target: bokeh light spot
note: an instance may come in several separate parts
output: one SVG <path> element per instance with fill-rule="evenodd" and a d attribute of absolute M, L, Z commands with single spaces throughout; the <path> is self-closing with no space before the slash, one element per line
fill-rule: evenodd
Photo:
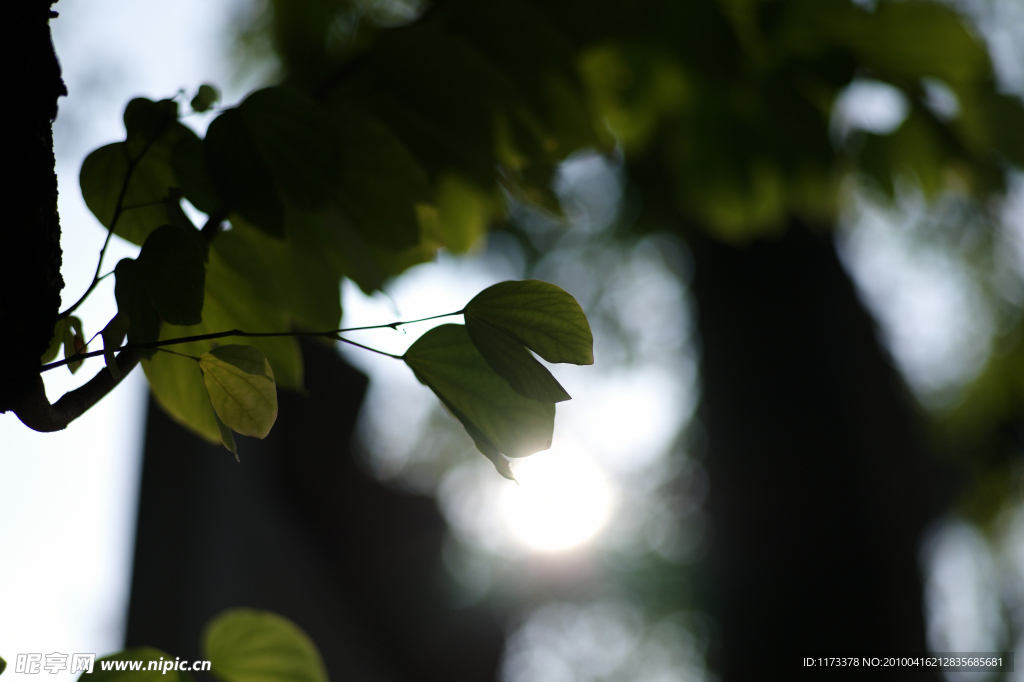
<path fill-rule="evenodd" d="M 505 486 L 498 501 L 499 515 L 515 539 L 531 549 L 545 551 L 558 551 L 578 546 L 595 537 L 605 524 L 611 514 L 614 498 L 608 477 L 594 459 L 563 444 L 558 447 L 512 463 L 519 485 Z"/>

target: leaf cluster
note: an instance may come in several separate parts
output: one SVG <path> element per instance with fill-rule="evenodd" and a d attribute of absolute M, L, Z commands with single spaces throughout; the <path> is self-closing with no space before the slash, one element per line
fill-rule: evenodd
<path fill-rule="evenodd" d="M 391 254 L 389 264 L 395 271 L 418 259 L 400 255 L 423 247 L 424 226 L 431 223 L 436 237 L 439 216 L 429 179 L 398 139 L 382 123 L 350 111 L 334 119 L 298 91 L 279 86 L 256 91 L 238 107 L 221 112 L 202 139 L 178 121 L 176 102 L 133 99 L 125 111 L 126 140 L 97 149 L 84 161 L 81 176 L 83 195 L 98 219 L 114 233 L 142 245 L 138 258 L 120 260 L 114 271 L 118 314 L 102 331 L 108 368 L 118 372 L 112 356 L 124 340 L 143 354 L 143 366 L 157 400 L 176 419 L 210 441 L 219 441 L 238 456 L 234 433 L 264 438 L 277 417 L 276 385 L 301 388 L 301 362 L 293 328 L 333 330 L 340 319 L 339 280 L 357 262 L 356 279 L 375 266 L 367 250 Z M 467 326 L 446 325 L 427 333 L 402 358 L 463 424 L 483 453 L 509 478 L 512 473 L 503 455 L 523 456 L 550 446 L 555 403 L 570 397 L 530 350 L 551 362 L 592 363 L 592 338 L 585 316 L 573 298 L 554 285 L 531 281 L 497 284 L 473 299 L 464 311 Z M 464 220 L 477 220 L 481 211 L 458 196 L 473 193 L 465 182 L 450 174 L 443 179 L 441 207 Z M 68 359 L 84 351 L 79 319 L 68 315 L 56 325 Z M 183 214 L 182 198 L 211 216 L 201 231 Z M 217 346 L 217 339 L 194 339 L 238 330 L 238 343 Z M 210 93 L 199 93 L 195 107 L 209 107 Z M 43 361 L 53 360 L 60 344 L 54 344 Z M 218 229 L 225 218 L 232 224 L 228 232 Z M 355 244 L 358 258 L 344 247 Z"/>

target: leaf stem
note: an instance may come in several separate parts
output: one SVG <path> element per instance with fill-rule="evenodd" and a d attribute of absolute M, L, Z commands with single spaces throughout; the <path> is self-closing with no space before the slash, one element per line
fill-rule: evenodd
<path fill-rule="evenodd" d="M 455 312 L 432 316 L 409 321 L 401 321 L 378 325 L 359 327 L 337 330 L 337 332 L 347 332 L 365 330 L 379 329 L 386 328 L 397 329 L 397 327 L 416 323 L 426 321 L 463 314 L 464 310 L 460 310 Z"/>
<path fill-rule="evenodd" d="M 198 357 L 174 351 L 164 348 L 157 348 L 158 351 L 168 353 L 194 360 L 195 361 L 200 361 L 200 358 Z"/>

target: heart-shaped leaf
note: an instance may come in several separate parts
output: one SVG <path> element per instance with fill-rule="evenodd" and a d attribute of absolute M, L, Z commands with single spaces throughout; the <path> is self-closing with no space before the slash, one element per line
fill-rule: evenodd
<path fill-rule="evenodd" d="M 419 379 L 432 390 L 463 424 L 480 447 L 481 441 L 488 448 L 512 457 L 522 457 L 550 447 L 552 437 L 555 405 L 526 398 L 513 391 L 508 382 L 495 372 L 476 348 L 463 325 L 446 324 L 432 329 L 419 338 L 408 350 L 403 358 Z M 489 451 L 481 447 L 481 451 L 490 457 Z"/>
<path fill-rule="evenodd" d="M 216 87 L 210 84 L 202 84 L 199 88 L 197 93 L 190 103 L 191 108 L 196 112 L 204 112 L 209 110 L 220 98 L 220 92 Z"/>
<path fill-rule="evenodd" d="M 159 338 L 161 323 L 160 317 L 151 300 L 145 284 L 144 274 L 138 261 L 126 258 L 119 261 L 115 269 L 115 295 L 119 313 L 125 313 L 130 321 L 127 336 L 129 344 L 141 344 L 153 342 Z M 150 358 L 155 352 L 155 348 L 143 352 L 143 357 Z"/>
<path fill-rule="evenodd" d="M 68 318 L 61 318 L 56 322 L 52 339 L 50 345 L 40 360 L 43 365 L 54 361 L 58 355 L 61 348 L 64 342 L 64 335 L 68 322 Z"/>
<path fill-rule="evenodd" d="M 218 615 L 208 626 L 202 639 L 206 659 L 212 662 L 212 673 L 226 682 L 328 682 L 327 673 L 318 649 L 309 636 L 290 620 L 270 612 L 247 609 L 233 609 Z"/>
<path fill-rule="evenodd" d="M 87 350 L 81 320 L 75 316 L 71 316 L 67 318 L 67 323 L 64 328 L 63 332 L 64 358 L 68 359 Z M 76 360 L 78 361 L 68 362 L 67 366 L 70 372 L 74 374 L 82 364 L 83 360 Z"/>
<path fill-rule="evenodd" d="M 275 86 L 258 90 L 247 97 L 239 106 L 238 110 L 264 164 L 290 202 L 302 210 L 314 211 L 327 207 L 341 169 L 342 149 L 336 128 L 325 112 L 303 93 L 288 87 Z"/>
<path fill-rule="evenodd" d="M 279 238 L 284 236 L 284 205 L 276 183 L 238 109 L 234 108 L 224 112 L 210 124 L 203 145 L 208 169 L 219 196 L 223 198 L 229 209 L 235 211 L 246 221 L 264 232 Z"/>
<path fill-rule="evenodd" d="M 492 369 L 508 381 L 511 387 L 522 396 L 543 402 L 554 403 L 570 400 L 570 396 L 551 374 L 549 370 L 538 362 L 522 344 L 503 333 L 471 316 L 466 317 L 466 328 L 470 338 Z"/>
<path fill-rule="evenodd" d="M 214 411 L 214 417 L 220 434 L 221 442 L 224 446 L 227 449 L 235 455 L 236 460 L 238 460 L 238 454 L 233 432 L 227 426 Z"/>
<path fill-rule="evenodd" d="M 278 409 L 276 388 L 272 370 L 264 355 L 252 346 L 236 345 L 225 345 L 214 349 L 201 356 L 199 361 L 210 398 L 217 416 L 232 430 L 241 434 L 261 438 L 266 437 L 276 420 Z"/>
<path fill-rule="evenodd" d="M 115 380 L 120 378 L 120 370 L 115 362 L 114 350 L 120 346 L 124 340 L 130 325 L 130 319 L 126 313 L 119 312 L 108 323 L 101 332 L 104 348 L 104 356 L 107 368 Z"/>
<path fill-rule="evenodd" d="M 593 364 L 593 336 L 583 310 L 572 296 L 556 285 L 537 280 L 501 282 L 486 289 L 473 298 L 463 311 L 468 323 L 471 317 L 494 328 L 531 349 L 548 362 L 584 365 Z"/>
<path fill-rule="evenodd" d="M 137 261 L 142 270 L 144 282 L 152 303 L 164 321 L 178 325 L 192 325 L 201 323 L 204 300 L 205 268 L 203 250 L 198 232 L 185 230 L 171 225 L 164 225 L 150 234 L 143 246 Z"/>

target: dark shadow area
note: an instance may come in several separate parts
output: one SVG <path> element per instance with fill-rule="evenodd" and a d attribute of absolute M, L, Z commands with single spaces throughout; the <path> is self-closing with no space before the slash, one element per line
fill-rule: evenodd
<path fill-rule="evenodd" d="M 281 390 L 278 422 L 266 440 L 239 439 L 240 464 L 224 448 L 208 445 L 180 428 L 150 400 L 126 646 L 152 645 L 181 658 L 201 659 L 199 643 L 204 624 L 223 609 L 241 606 L 272 610 L 296 621 L 320 647 L 332 680 L 494 680 L 504 640 L 502 618 L 484 608 L 455 610 L 444 605 L 440 546 L 446 527 L 432 499 L 393 492 L 366 475 L 354 462 L 351 446 L 355 424 L 368 379 L 323 345 L 304 343 L 307 396 Z"/>

